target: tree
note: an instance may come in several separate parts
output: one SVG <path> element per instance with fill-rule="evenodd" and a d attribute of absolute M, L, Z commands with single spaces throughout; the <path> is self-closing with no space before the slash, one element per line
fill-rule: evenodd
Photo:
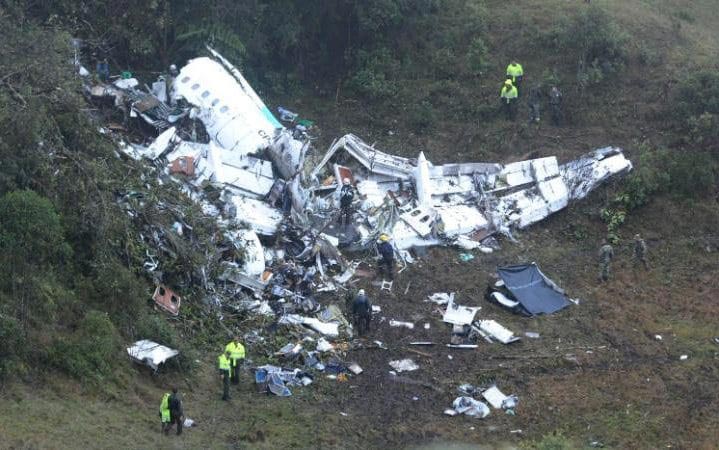
<path fill-rule="evenodd" d="M 3 290 L 9 294 L 10 308 L 23 326 L 27 326 L 30 313 L 41 312 L 48 312 L 48 303 L 53 299 L 46 296 L 54 289 L 44 282 L 53 279 L 56 271 L 70 253 L 70 249 L 64 238 L 63 228 L 59 217 L 50 201 L 32 190 L 10 192 L 0 198 L 0 261 L 5 269 L 2 273 L 0 283 Z"/>

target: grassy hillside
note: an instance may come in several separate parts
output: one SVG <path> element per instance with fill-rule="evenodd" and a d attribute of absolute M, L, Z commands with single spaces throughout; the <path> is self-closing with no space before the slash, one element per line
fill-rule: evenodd
<path fill-rule="evenodd" d="M 212 321 L 197 323 L 188 317 L 168 324 L 163 317 L 149 313 L 139 327 L 117 325 L 123 342 L 144 331 L 168 335 L 190 355 L 182 367 L 196 367 L 192 372 L 173 369 L 154 376 L 122 359 L 121 350 L 112 354 L 114 375 L 83 383 L 42 362 L 36 374 L 27 364 L 21 377 L 5 382 L 0 393 L 0 448 L 414 448 L 433 443 L 438 449 L 462 443 L 498 448 L 586 448 L 595 440 L 610 448 L 715 448 L 719 438 L 719 346 L 714 342 L 719 248 L 715 134 L 688 119 L 707 111 L 680 109 L 688 77 L 702 69 L 717 69 L 715 58 L 719 49 L 719 12 L 712 0 L 593 0 L 589 6 L 581 0 L 504 1 L 449 1 L 447 9 L 401 23 L 376 47 L 363 48 L 374 56 L 360 59 L 352 72 L 326 73 L 316 83 L 298 75 L 291 80 L 254 75 L 270 105 L 283 105 L 317 121 L 321 130 L 318 146 L 322 151 L 333 138 L 350 131 L 392 152 L 413 156 L 423 149 L 431 161 L 509 161 L 556 154 L 562 161 L 603 145 L 623 146 L 636 166 L 635 175 L 602 188 L 586 200 L 517 235 L 520 244 L 502 243 L 503 250 L 462 263 L 455 249 L 438 248 L 398 277 L 399 292 L 390 298 L 381 296 L 368 280 L 360 281 L 388 316 L 431 324 L 431 328 L 411 334 L 379 324 L 371 338 L 394 344 L 390 350 L 354 350 L 346 355 L 366 370 L 346 384 L 319 377 L 312 386 L 296 389 L 290 399 L 258 395 L 248 373 L 229 406 L 219 400 L 219 384 L 213 366 L 217 348 L 207 342 L 223 338 Z M 515 332 L 538 331 L 542 337 L 511 346 L 483 345 L 475 352 L 449 354 L 441 345 L 426 350 L 430 357 L 413 355 L 422 367 L 413 377 L 435 388 L 392 382 L 387 376 L 387 360 L 410 356 L 404 344 L 413 339 L 447 341 L 447 330 L 422 297 L 448 289 Z M 496 265 L 536 260 L 545 272 L 581 302 L 555 316 L 526 319 L 510 315 L 479 299 Z M 525 67 L 525 85 L 559 83 L 565 94 L 568 124 L 560 129 L 550 125 L 545 110 L 540 127 L 526 125 L 526 105 L 521 105 L 517 123 L 506 122 L 497 114 L 498 88 L 509 58 L 517 58 Z M 516 417 L 495 413 L 483 421 L 441 415 L 456 396 L 457 384 L 490 382 L 521 397 Z M 200 423 L 181 437 L 159 435 L 157 413 L 160 395 L 173 384 L 184 390 L 186 414 Z M 590 30 L 615 52 L 593 72 L 578 70 L 585 36 L 575 30 Z M 597 248 L 609 231 L 618 237 L 612 282 L 598 286 Z M 651 268 L 647 272 L 633 265 L 630 238 L 638 231 L 647 238 Z M 97 190 L 128 188 L 118 173 L 132 173 L 131 180 L 139 180 L 138 168 L 115 167 L 107 153 L 99 159 L 114 179 Z M 610 231 L 600 211 L 626 212 L 624 222 Z M 61 280 L 68 297 L 82 291 L 82 280 Z M 140 248 L 129 248 L 122 267 L 139 263 Z M 358 73 L 377 83 L 363 91 L 352 77 Z M 80 337 L 74 326 L 56 331 L 63 338 Z M 606 19 L 607 28 L 595 27 L 586 17 Z M 53 199 L 62 214 L 73 201 Z M 249 357 L 259 361 L 265 357 L 250 346 Z M 247 322 L 237 325 L 244 331 L 262 324 Z M 189 249 L 185 265 L 192 261 L 199 249 Z M 110 267 L 101 278 L 93 268 L 86 275 L 103 281 Z M 427 32 L 407 35 L 415 26 Z M 138 286 L 132 277 L 124 286 Z M 142 303 L 127 306 L 138 311 Z"/>

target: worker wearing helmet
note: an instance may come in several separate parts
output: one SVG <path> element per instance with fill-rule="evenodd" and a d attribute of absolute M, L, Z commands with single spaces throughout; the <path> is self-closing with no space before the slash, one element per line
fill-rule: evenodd
<path fill-rule="evenodd" d="M 501 103 L 505 113 L 505 117 L 509 120 L 514 120 L 515 117 L 516 105 L 518 95 L 518 91 L 510 79 L 506 79 L 504 83 L 500 93 Z"/>
<path fill-rule="evenodd" d="M 371 304 L 365 293 L 365 289 L 360 289 L 353 302 L 352 309 L 352 313 L 353 321 L 357 329 L 360 336 L 370 330 L 371 312 Z"/>
<path fill-rule="evenodd" d="M 391 242 L 389 235 L 385 234 L 380 234 L 379 241 L 377 244 L 377 248 L 381 258 L 379 266 L 379 273 L 384 277 L 385 272 L 390 281 L 394 279 L 394 268 L 395 264 L 394 257 L 394 248 Z"/>
<path fill-rule="evenodd" d="M 352 203 L 354 199 L 355 195 L 355 190 L 351 183 L 349 178 L 343 178 L 343 185 L 340 191 L 340 224 L 347 226 L 351 222 L 352 216 Z"/>

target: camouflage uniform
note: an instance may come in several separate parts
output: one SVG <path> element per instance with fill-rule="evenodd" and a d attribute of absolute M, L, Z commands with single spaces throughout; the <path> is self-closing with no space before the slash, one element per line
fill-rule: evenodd
<path fill-rule="evenodd" d="M 600 279 L 603 281 L 608 281 L 609 277 L 610 270 L 609 266 L 612 259 L 614 255 L 613 249 L 611 245 L 606 243 L 600 248 L 599 255 L 601 271 Z"/>
<path fill-rule="evenodd" d="M 647 253 L 647 246 L 645 241 L 638 233 L 634 239 L 634 254 L 635 262 L 641 262 L 646 270 L 648 268 L 648 263 L 646 255 Z"/>

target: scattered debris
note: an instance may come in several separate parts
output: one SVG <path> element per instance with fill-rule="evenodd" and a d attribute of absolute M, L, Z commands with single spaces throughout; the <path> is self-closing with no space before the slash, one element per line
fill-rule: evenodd
<path fill-rule="evenodd" d="M 338 359 L 349 345 L 335 339 L 352 335 L 352 327 L 337 306 L 327 304 L 322 295 L 350 290 L 357 277 L 372 276 L 362 261 L 349 261 L 342 252 L 345 248 L 374 255 L 379 234 L 390 234 L 400 273 L 415 261 L 420 249 L 437 245 L 457 245 L 463 262 L 485 254 L 500 248 L 493 235 L 511 236 L 512 229 L 530 226 L 582 197 L 610 177 L 633 169 L 619 148 L 605 147 L 561 166 L 555 156 L 510 163 L 455 163 L 435 165 L 421 152 L 412 159 L 385 153 L 350 133 L 334 141 L 319 162 L 306 156 L 319 154 L 312 144 L 313 123 L 284 107 L 278 108 L 279 122 L 236 67 L 209 46 L 208 56 L 192 59 L 183 67 L 168 90 L 164 79 L 151 83 L 151 88 L 128 75 L 112 84 L 97 84 L 88 76 L 86 89 L 95 99 L 110 99 L 125 115 L 150 125 L 158 134 L 150 144 L 122 143 L 121 152 L 155 170 L 159 186 L 174 183 L 218 225 L 216 252 L 207 252 L 207 262 L 191 274 L 210 293 L 205 301 L 223 321 L 223 311 L 274 317 L 292 336 L 289 343 L 275 353 L 286 364 L 299 364 L 303 369 L 286 369 L 269 365 L 255 368 L 255 380 L 264 390 L 279 396 L 291 396 L 290 386 L 310 385 L 314 377 L 303 370 L 321 371 L 339 382 L 363 372 L 361 366 Z M 494 301 L 527 314 L 552 313 L 569 304 L 564 293 L 532 264 L 499 269 L 506 288 L 492 290 Z M 181 212 L 163 204 L 167 223 L 147 223 L 141 238 L 148 246 L 144 267 L 160 284 L 169 258 L 177 259 L 178 247 L 197 240 Z M 442 320 L 460 328 L 453 333 L 449 348 L 475 349 L 478 336 L 507 343 L 520 339 L 493 320 L 485 320 L 471 326 L 480 307 L 455 305 L 455 293 L 435 293 L 428 300 L 446 307 Z M 127 351 L 132 358 L 154 368 L 178 352 L 150 341 L 139 341 Z M 349 223 L 337 225 L 340 191 L 345 177 L 358 192 Z M 179 315 L 180 297 L 161 283 L 152 298 L 158 306 L 172 314 Z M 453 411 L 479 417 L 489 415 L 489 407 L 469 396 L 456 399 Z M 141 208 L 143 192 L 127 192 L 117 197 L 134 220 L 148 220 Z M 417 370 L 419 366 L 410 359 L 389 362 L 397 372 Z M 353 348 L 387 348 L 380 340 L 369 346 L 352 341 Z M 414 323 L 390 320 L 390 326 L 414 329 Z M 380 290 L 392 293 L 393 280 L 381 280 Z M 429 384 L 394 376 L 394 380 L 438 389 Z M 112 126 L 107 133 L 121 133 L 126 127 Z M 316 349 L 310 352 L 303 347 L 316 340 Z M 409 345 L 434 345 L 420 340 Z"/>
<path fill-rule="evenodd" d="M 681 360 L 683 361 L 688 359 L 688 355 L 684 354 L 686 355 L 681 355 L 680 357 L 680 361 Z"/>
<path fill-rule="evenodd" d="M 532 332 L 528 331 L 524 333 L 526 337 L 533 339 L 538 339 L 540 338 L 540 334 L 536 332 Z"/>

